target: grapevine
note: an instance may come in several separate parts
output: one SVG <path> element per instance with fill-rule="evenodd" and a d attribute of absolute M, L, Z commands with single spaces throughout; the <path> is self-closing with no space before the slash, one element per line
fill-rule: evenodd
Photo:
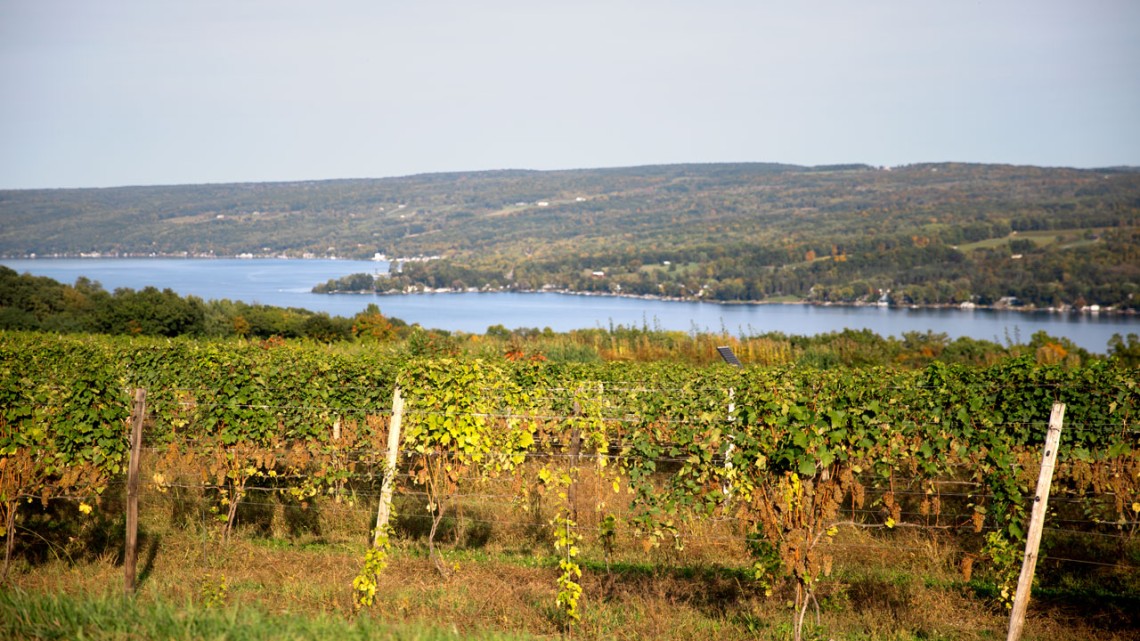
<path fill-rule="evenodd" d="M 362 609 L 373 606 L 378 585 L 378 576 L 388 565 L 388 557 L 390 545 L 390 530 L 378 535 L 375 540 L 375 545 L 366 552 L 363 566 L 352 582 L 354 597 L 354 611 L 358 612 Z"/>
<path fill-rule="evenodd" d="M 560 612 L 565 618 L 568 625 L 578 622 L 581 617 L 577 607 L 583 591 L 579 581 L 583 573 L 577 561 L 581 537 L 576 531 L 576 523 L 566 515 L 561 515 L 552 522 L 555 533 L 555 550 L 560 554 L 559 567 L 561 573 L 557 580 L 557 588 L 556 603 Z"/>
<path fill-rule="evenodd" d="M 60 337 L 2 332 L 0 338 L 0 525 L 10 556 L 22 501 L 31 496 L 47 502 L 64 495 L 95 496 L 124 470 L 130 387 L 149 388 L 146 442 L 157 451 L 153 484 L 167 489 L 186 476 L 221 493 L 224 537 L 233 529 L 237 508 L 254 479 L 306 502 L 335 497 L 375 481 L 393 388 L 397 380 L 409 399 L 402 450 L 411 481 L 426 492 L 436 526 L 466 485 L 506 477 L 521 488 L 535 468 L 526 459 L 587 453 L 629 501 L 625 523 L 609 513 L 596 531 L 607 563 L 618 526 L 642 535 L 651 546 L 669 538 L 681 546 L 686 523 L 712 518 L 738 519 L 740 542 L 752 552 L 751 571 L 761 592 L 795 591 L 797 638 L 830 564 L 828 542 L 844 536 L 843 521 L 858 511 L 861 526 L 889 528 L 907 525 L 916 511 L 930 521 L 966 515 L 945 526 L 970 535 L 967 558 L 990 559 L 992 574 L 1002 583 L 1018 562 L 1046 418 L 1053 402 L 1064 402 L 1074 428 L 1063 433 L 1053 485 L 1077 498 L 1087 520 L 1133 537 L 1140 525 L 1140 437 L 1135 426 L 1140 394 L 1135 372 L 1098 362 L 1072 369 L 1017 357 L 980 369 L 934 363 L 923 370 L 870 369 L 833 371 L 786 367 L 733 369 L 620 363 L 583 365 L 440 358 L 392 360 L 289 344 L 199 343 L 183 340 Z M 580 619 L 581 542 L 570 494 L 577 468 L 538 471 L 539 486 L 558 487 L 561 502 L 551 524 L 560 558 L 556 602 L 567 623 Z M 353 585 L 358 609 L 388 558 L 385 551 L 370 551 Z M 939 488 L 943 481 L 978 488 L 950 508 Z M 906 515 L 906 486 L 921 488 Z M 443 567 L 433 535 L 428 541 L 434 562 Z"/>

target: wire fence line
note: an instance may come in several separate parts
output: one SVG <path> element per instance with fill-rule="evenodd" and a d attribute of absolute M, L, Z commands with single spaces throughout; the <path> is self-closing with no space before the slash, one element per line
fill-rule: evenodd
<path fill-rule="evenodd" d="M 667 533 L 665 538 L 674 538 L 689 545 L 730 547 L 743 554 L 748 544 L 766 542 L 765 537 L 748 535 L 743 536 L 722 534 L 678 528 L 675 533 Z M 828 540 L 826 544 L 829 549 L 870 550 L 888 554 L 904 551 L 930 553 L 932 547 L 901 544 L 897 541 L 876 539 L 853 542 L 837 538 Z M 483 513 L 465 513 L 452 516 L 456 521 L 470 525 L 498 526 L 520 530 L 553 525 L 535 514 L 526 519 L 492 518 Z M 1108 568 L 1120 572 L 1139 572 L 1140 566 L 1119 561 L 1111 563 L 1089 559 L 1077 559 L 1046 554 L 1039 557 L 1043 561 Z M 881 524 L 863 524 L 885 535 L 907 528 L 922 530 L 934 537 L 948 528 L 903 521 L 889 528 Z M 362 517 L 370 515 L 371 507 L 345 503 L 323 503 L 318 512 L 356 513 Z M 1089 531 L 1058 528 L 1045 528 L 1055 534 L 1110 538 L 1125 541 L 1134 541 L 1133 537 L 1121 534 L 1115 535 Z M 429 513 L 398 513 L 396 523 L 421 521 L 427 526 L 436 517 Z M 575 524 L 566 525 L 559 522 L 557 528 L 565 528 L 580 535 L 597 534 L 598 528 Z M 260 501 L 242 498 L 242 505 L 267 508 L 291 507 L 275 501 Z M 501 495 L 471 494 L 450 498 L 478 498 L 484 500 L 499 500 L 518 497 Z M 712 523 L 747 523 L 744 519 L 728 517 L 707 520 Z M 173 487 L 208 489 L 220 489 L 220 486 L 182 484 Z M 377 498 L 378 494 L 357 494 L 354 499 Z M 427 498 L 427 492 L 402 492 L 401 495 L 415 495 Z M 54 498 L 77 500 L 91 497 L 64 496 Z M 246 488 L 252 490 L 276 491 L 281 488 Z M 203 523 L 208 521 L 207 510 L 201 510 Z M 861 525 L 839 522 L 837 527 Z M 38 496 L 20 495 L 29 498 L 39 498 Z M 935 541 L 940 545 L 945 545 L 946 541 Z M 982 531 L 993 531 L 992 527 Z"/>
<path fill-rule="evenodd" d="M 897 526 L 926 528 L 932 531 L 957 530 L 964 532 L 993 531 L 997 526 L 976 527 L 968 517 L 969 510 L 928 511 L 898 510 L 840 507 L 838 513 L 851 517 L 872 519 L 864 523 L 875 528 L 883 525 L 875 520 L 892 514 L 907 520 L 900 521 Z M 1059 534 L 1100 537 L 1131 541 L 1140 536 L 1140 520 L 1078 519 L 1052 516 L 1049 523 L 1086 527 L 1048 527 L 1049 531 Z M 289 495 L 291 486 L 271 485 L 242 485 L 202 482 L 165 481 L 148 485 L 162 492 L 172 489 L 223 493 L 241 491 L 240 504 L 255 506 L 286 506 L 281 501 L 258 501 L 248 496 L 255 493 Z M 302 496 L 299 500 L 323 500 L 321 510 L 328 510 L 339 501 L 378 501 L 383 494 L 375 488 L 379 477 L 341 479 L 346 484 L 368 481 L 366 486 L 353 485 L 339 490 L 334 486 Z M 471 490 L 446 493 L 443 497 L 450 504 L 468 501 L 500 507 L 524 501 L 526 497 L 518 493 L 484 492 Z M 402 472 L 395 475 L 395 480 L 414 485 L 398 485 L 397 496 L 416 497 L 428 501 L 434 496 L 425 489 L 414 489 L 415 474 Z M 747 519 L 730 515 L 714 516 L 692 516 L 695 521 L 710 523 L 750 523 Z M 50 498 L 77 501 L 98 501 L 101 494 L 63 494 Z M 459 479 L 489 483 L 504 482 L 524 484 L 520 479 L 481 477 L 477 479 Z M 311 474 L 276 475 L 273 479 L 285 481 L 314 478 Z M 584 495 L 581 500 L 598 502 L 599 494 L 610 492 L 595 485 L 593 495 Z M 108 483 L 108 489 L 121 490 L 126 484 L 121 479 Z M 20 499 L 39 500 L 41 495 L 27 493 L 18 495 Z M 1118 533 L 1089 530 L 1088 526 L 1116 529 Z M 887 490 L 872 498 L 870 502 L 881 500 L 886 493 L 900 494 Z M 1110 493 L 1092 493 L 1092 496 L 1111 497 Z M 1127 529 L 1136 529 L 1136 535 L 1123 531 Z M 966 499 L 971 495 L 959 495 Z"/>
<path fill-rule="evenodd" d="M 523 457 L 521 463 L 554 463 L 566 466 L 573 464 L 593 464 L 628 461 L 651 461 L 655 463 L 682 464 L 692 462 L 692 456 L 673 456 L 662 454 L 641 454 L 631 449 L 631 444 L 612 443 L 603 451 L 568 451 L 568 443 L 564 441 L 539 440 L 534 446 L 552 448 L 546 451 L 534 449 L 521 453 L 516 451 L 488 450 L 485 455 L 492 458 Z M 968 479 L 893 476 L 886 478 L 864 473 L 855 477 L 865 489 L 895 496 L 946 499 L 966 499 L 983 501 L 994 498 L 984 481 Z M 310 454 L 338 461 L 346 467 L 339 474 L 361 465 L 376 469 L 362 478 L 373 482 L 383 474 L 388 449 L 369 446 L 338 446 L 333 442 L 320 442 L 321 451 L 314 453 L 299 445 L 288 447 L 256 446 L 260 456 L 268 450 L 280 461 L 286 461 L 290 455 L 299 454 L 302 461 Z M 1071 488 L 1061 485 L 1055 489 L 1052 499 L 1055 503 L 1085 505 L 1101 499 L 1117 500 L 1117 493 L 1109 491 L 1094 491 L 1087 483 L 1084 488 Z M 215 445 L 188 446 L 183 444 L 159 447 L 152 444 L 142 449 L 149 456 L 161 456 L 171 452 L 195 454 L 225 454 L 226 448 Z M 423 452 L 400 450 L 397 455 L 404 460 L 417 457 L 429 459 L 450 454 L 434 450 Z M 282 480 L 310 478 L 306 473 L 274 473 L 269 475 Z M 715 466 L 725 466 L 732 460 L 722 453 L 711 457 L 708 462 Z M 945 491 L 941 487 L 977 487 L 979 491 Z M 506 478 L 480 475 L 479 480 L 490 482 L 507 482 Z M 689 444 L 659 444 L 656 449 L 668 451 Z M 963 465 L 960 473 L 969 477 L 976 476 L 978 471 Z M 1079 523 L 1116 523 L 1120 521 L 1094 520 L 1070 520 Z M 396 479 L 411 479 L 410 473 L 400 472 Z M 470 482 L 470 478 L 457 478 L 456 481 Z M 1140 500 L 1140 496 L 1125 499 Z"/>
<path fill-rule="evenodd" d="M 381 492 L 365 489 L 370 486 L 352 485 L 362 483 L 374 485 L 381 480 L 379 475 L 338 478 L 320 477 L 310 474 L 280 474 L 272 475 L 258 474 L 256 478 L 286 481 L 301 479 L 319 479 L 324 484 L 339 483 L 352 486 L 344 490 L 332 491 L 336 488 L 329 484 L 329 491 L 318 495 L 323 496 L 340 496 L 339 492 L 347 492 L 360 497 L 381 497 Z M 234 484 L 222 483 L 196 483 L 163 481 L 156 482 L 152 480 L 148 486 L 160 489 L 174 488 L 183 489 L 220 490 L 233 488 Z M 474 485 L 483 484 L 508 483 L 527 486 L 527 481 L 512 477 L 481 477 L 455 480 L 457 485 L 466 480 Z M 503 498 L 519 498 L 518 494 L 493 494 L 473 492 L 448 492 L 447 497 L 496 499 Z M 1073 523 L 1123 525 L 1140 525 L 1140 520 L 1109 521 L 1104 519 L 1062 519 L 1055 520 Z M 242 491 L 277 492 L 288 492 L 291 486 L 273 485 L 254 485 L 244 484 L 240 486 Z M 899 491 L 888 490 L 866 497 L 864 503 L 879 503 L 886 494 L 900 495 Z M 843 508 L 848 513 L 881 514 L 887 509 Z M 71 495 L 51 494 L 52 498 L 96 498 L 102 494 L 91 493 Z M 404 472 L 393 475 L 394 480 L 415 482 L 419 478 L 415 474 Z M 940 512 L 917 512 L 903 509 L 900 514 L 935 518 Z M 118 480 L 106 484 L 107 490 L 122 490 L 126 485 L 126 481 Z M 1089 493 L 1091 497 L 1115 497 L 1111 492 Z M 423 492 L 400 487 L 397 491 L 404 494 L 419 494 Z M 961 498 L 986 498 L 990 495 L 956 495 Z M 24 493 L 19 496 L 39 498 L 39 494 Z M 531 479 L 531 487 L 542 487 L 541 483 Z M 922 495 L 918 493 L 908 493 L 913 496 Z"/>

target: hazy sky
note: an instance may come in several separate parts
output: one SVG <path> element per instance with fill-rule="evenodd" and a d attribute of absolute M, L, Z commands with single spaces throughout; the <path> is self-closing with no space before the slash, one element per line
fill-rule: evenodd
<path fill-rule="evenodd" d="M 0 188 L 64 187 L 378 177 L 428 172 L 510 168 L 548 169 L 690 162 L 763 161 L 811 164 L 858 162 L 889 164 L 947 160 L 1063 166 L 1140 165 L 1140 2 L 1133 0 L 752 0 L 464 1 L 310 0 L 0 0 Z"/>

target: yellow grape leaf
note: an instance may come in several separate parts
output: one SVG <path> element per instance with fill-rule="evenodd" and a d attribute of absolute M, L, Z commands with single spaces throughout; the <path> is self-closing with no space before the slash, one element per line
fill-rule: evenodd
<path fill-rule="evenodd" d="M 886 527 L 890 529 L 894 527 L 896 523 L 892 517 L 888 517 L 888 518 L 885 523 Z"/>

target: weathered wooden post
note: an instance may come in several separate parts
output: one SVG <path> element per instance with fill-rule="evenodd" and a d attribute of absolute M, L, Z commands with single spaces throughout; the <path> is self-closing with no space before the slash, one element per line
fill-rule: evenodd
<path fill-rule="evenodd" d="M 577 500 L 578 464 L 581 452 L 581 436 L 579 426 L 575 423 L 572 428 L 570 435 L 568 465 L 570 469 L 570 484 L 567 490 L 569 513 L 574 521 L 578 521 Z M 575 400 L 573 406 L 573 415 L 577 419 L 583 414 L 579 402 Z"/>
<path fill-rule="evenodd" d="M 1061 403 L 1054 403 L 1048 427 L 1041 468 L 1035 494 L 1022 569 L 1013 605 L 1007 641 L 1019 641 L 1022 633 L 1033 580 L 1043 526 L 1061 432 L 1065 405 Z"/>
<path fill-rule="evenodd" d="M 131 414 L 130 456 L 128 466 L 126 520 L 126 541 L 124 557 L 125 587 L 127 594 L 133 594 L 135 590 L 137 569 L 138 517 L 139 468 L 141 452 L 143 422 L 145 417 L 146 390 L 142 387 L 135 390 Z"/>
<path fill-rule="evenodd" d="M 400 389 L 396 387 L 394 391 L 392 407 L 392 416 L 390 421 L 387 448 L 387 462 L 384 479 L 382 484 L 380 502 L 378 508 L 376 527 L 374 534 L 373 547 L 379 546 L 380 537 L 387 529 L 390 517 L 393 486 L 397 470 L 401 426 L 404 404 Z"/>

